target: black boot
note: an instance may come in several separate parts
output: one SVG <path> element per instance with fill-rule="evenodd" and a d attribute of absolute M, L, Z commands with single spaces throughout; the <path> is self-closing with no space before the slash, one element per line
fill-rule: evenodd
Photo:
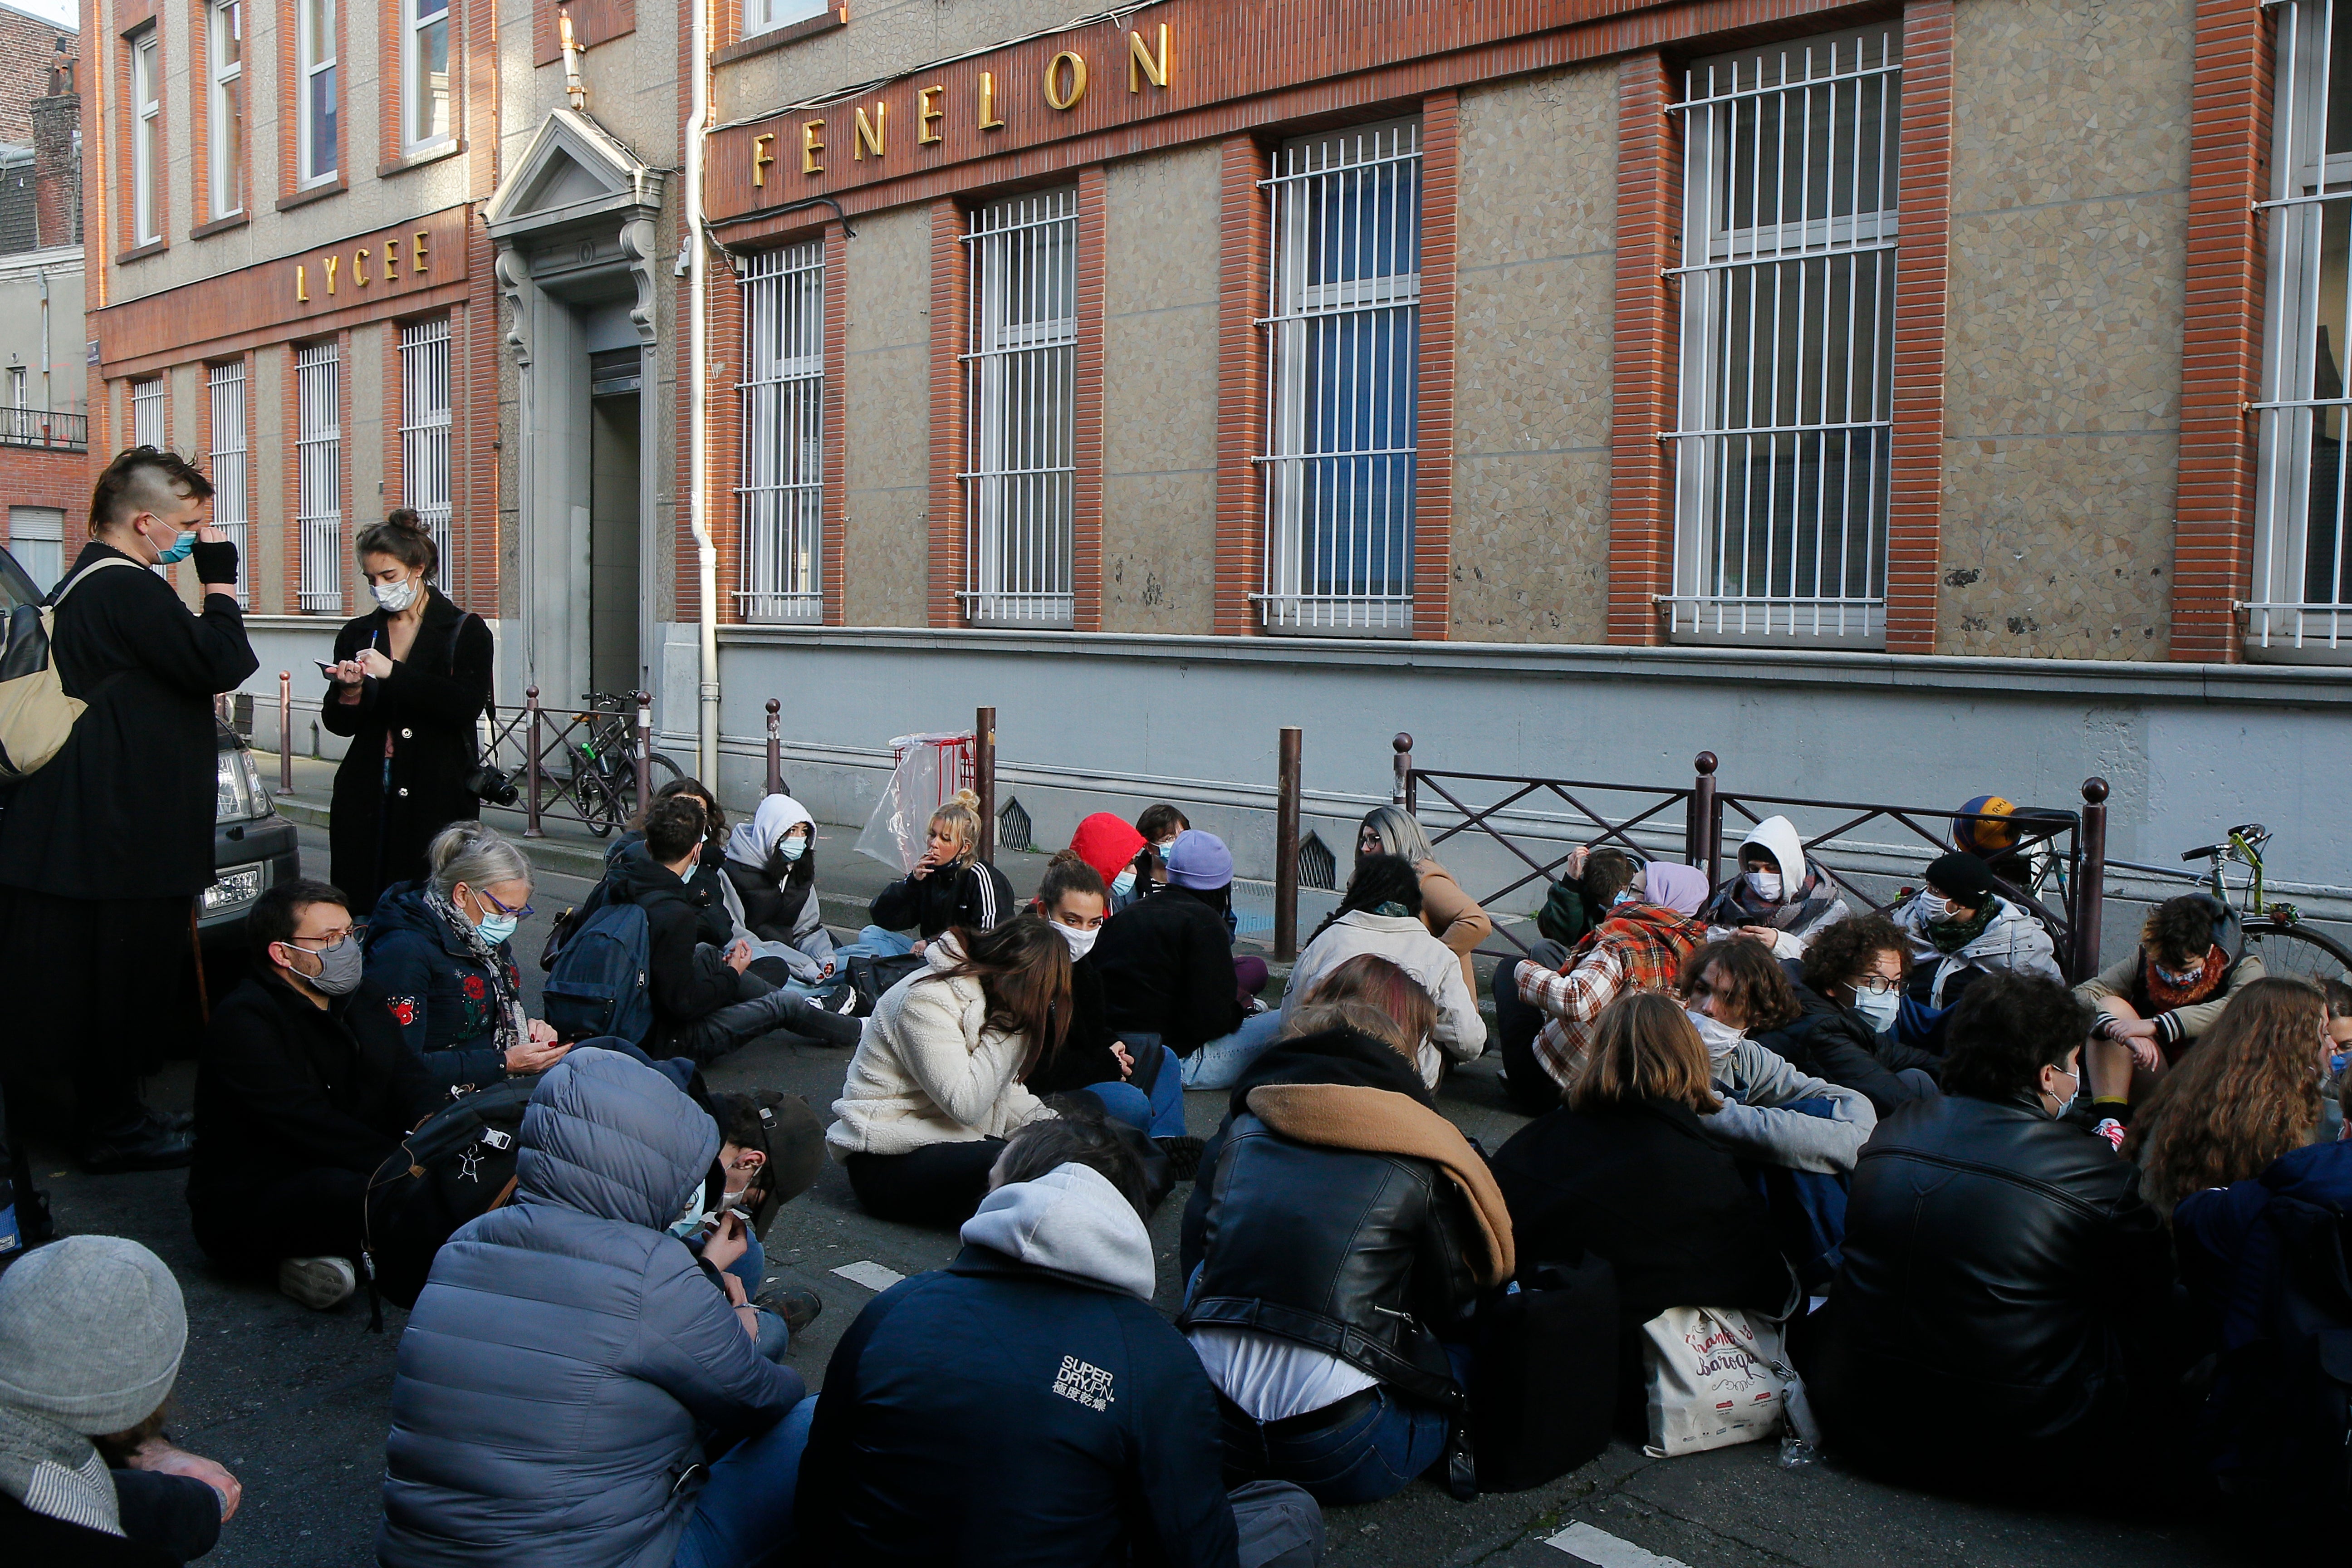
<path fill-rule="evenodd" d="M 194 1140 L 191 1133 L 171 1128 L 143 1110 L 136 1118 L 87 1136 L 81 1151 L 81 1163 L 91 1175 L 181 1168 L 191 1163 Z"/>
<path fill-rule="evenodd" d="M 778 991 L 771 998 L 777 1005 L 777 1026 L 820 1043 L 854 1048 L 862 1039 L 864 1021 L 831 1011 L 796 994 Z"/>

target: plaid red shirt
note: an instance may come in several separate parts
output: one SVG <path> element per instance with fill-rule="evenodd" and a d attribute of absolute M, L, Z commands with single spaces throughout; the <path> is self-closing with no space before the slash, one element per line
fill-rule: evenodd
<path fill-rule="evenodd" d="M 1559 972 L 1548 972 L 1523 962 L 1516 973 L 1520 999 L 1549 1016 L 1536 1041 L 1536 1057 L 1554 1081 L 1566 1089 L 1580 1072 L 1592 1025 L 1608 1004 L 1622 994 L 1671 988 L 1684 959 L 1706 941 L 1705 924 L 1657 905 L 1622 904 L 1580 942 Z"/>

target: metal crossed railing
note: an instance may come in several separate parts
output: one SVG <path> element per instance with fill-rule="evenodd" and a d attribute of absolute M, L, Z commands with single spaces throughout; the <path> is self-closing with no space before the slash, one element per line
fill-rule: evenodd
<path fill-rule="evenodd" d="M 580 822 L 601 838 L 629 820 L 649 795 L 652 769 L 657 760 L 650 746 L 650 694 L 626 694 L 627 706 L 600 704 L 579 710 L 551 710 L 541 706 L 537 686 L 527 689 L 525 705 L 501 722 L 494 704 L 486 710 L 487 732 L 480 751 L 483 763 L 506 773 L 520 794 L 514 805 L 486 803 L 486 809 L 517 810 L 526 817 L 525 837 L 543 837 L 542 820 L 550 816 Z"/>

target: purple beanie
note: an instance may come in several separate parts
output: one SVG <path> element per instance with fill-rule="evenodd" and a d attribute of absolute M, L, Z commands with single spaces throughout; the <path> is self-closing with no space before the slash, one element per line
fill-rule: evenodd
<path fill-rule="evenodd" d="M 1203 891 L 1213 891 L 1228 886 L 1233 879 L 1233 858 L 1221 838 L 1204 831 L 1189 829 L 1178 836 L 1168 855 L 1169 878 L 1175 885 Z"/>

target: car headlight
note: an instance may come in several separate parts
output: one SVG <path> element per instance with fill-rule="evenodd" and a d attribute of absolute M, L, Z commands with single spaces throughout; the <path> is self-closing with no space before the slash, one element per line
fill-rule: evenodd
<path fill-rule="evenodd" d="M 240 747 L 217 752 L 216 780 L 216 821 L 252 821 L 267 816 L 271 810 L 269 798 L 251 753 Z"/>
<path fill-rule="evenodd" d="M 240 908 L 254 901 L 263 889 L 266 867 L 257 863 L 229 870 L 204 891 L 202 901 L 202 913 L 209 916 Z"/>

